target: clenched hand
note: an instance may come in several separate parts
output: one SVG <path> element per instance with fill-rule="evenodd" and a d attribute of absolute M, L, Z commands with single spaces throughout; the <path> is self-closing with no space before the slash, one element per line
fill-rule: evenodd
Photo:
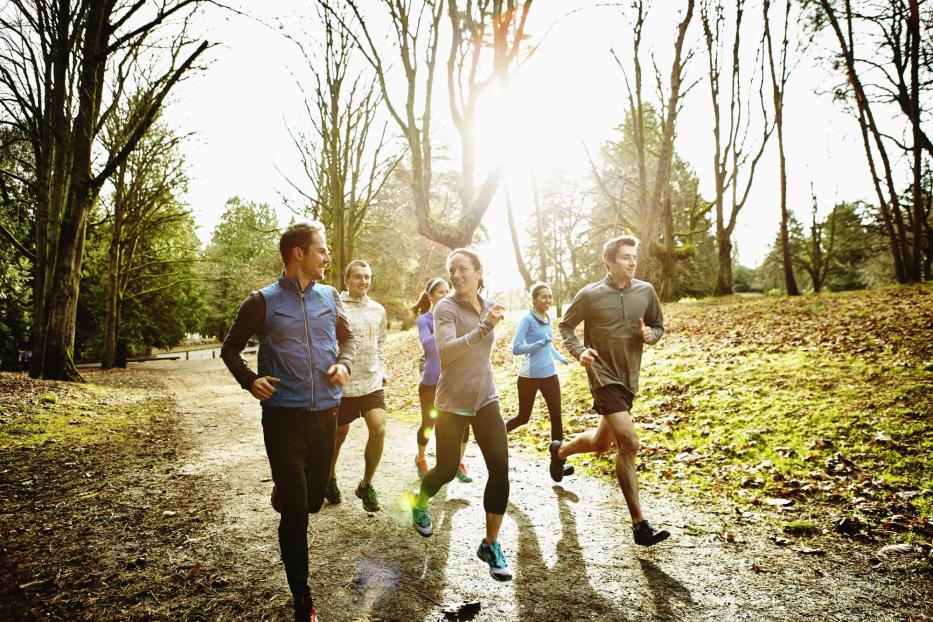
<path fill-rule="evenodd" d="M 257 399 L 263 401 L 269 399 L 276 391 L 274 384 L 279 383 L 281 379 L 270 376 L 265 376 L 255 379 L 250 388 L 250 393 Z"/>

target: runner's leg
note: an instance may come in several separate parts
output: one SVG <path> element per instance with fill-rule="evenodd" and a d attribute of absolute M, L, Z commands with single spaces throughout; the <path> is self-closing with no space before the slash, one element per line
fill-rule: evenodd
<path fill-rule="evenodd" d="M 539 386 L 539 379 L 519 376 L 517 380 L 518 406 L 518 414 L 510 419 L 506 424 L 506 429 L 509 433 L 518 427 L 528 423 L 533 409 L 535 399 Z"/>
<path fill-rule="evenodd" d="M 365 463 L 362 484 L 369 486 L 382 457 L 386 431 L 386 410 L 379 408 L 365 411 L 364 417 L 368 430 L 368 437 L 364 454 Z"/>
<path fill-rule="evenodd" d="M 307 537 L 308 515 L 306 469 L 307 449 L 306 445 L 308 412 L 289 412 L 283 409 L 264 411 L 262 419 L 264 439 L 273 479 L 282 502 L 278 534 L 281 556 L 290 590 L 297 600 L 308 592 L 308 550 Z"/>
<path fill-rule="evenodd" d="M 418 429 L 416 439 L 418 451 L 415 461 L 420 461 L 425 459 L 425 450 L 429 440 L 430 435 L 435 425 L 435 418 L 432 414 L 434 410 L 434 399 L 436 392 L 436 386 L 432 385 L 419 384 L 419 399 L 421 411 L 421 424 Z"/>
<path fill-rule="evenodd" d="M 421 481 L 420 492 L 417 503 L 421 507 L 426 507 L 428 500 L 435 495 L 442 486 L 450 481 L 455 477 L 459 461 L 459 446 L 463 437 L 463 428 L 470 423 L 472 417 L 462 416 L 447 412 L 441 412 L 436 419 L 435 435 L 437 462 L 434 468 L 429 471 Z"/>
<path fill-rule="evenodd" d="M 332 462 L 332 458 L 335 452 L 337 414 L 331 410 L 312 414 L 312 428 L 308 444 L 310 448 L 306 462 L 306 476 L 308 512 L 312 514 L 320 510 L 324 501 Z"/>
<path fill-rule="evenodd" d="M 563 441 L 562 420 L 561 389 L 557 374 L 541 380 L 540 390 L 547 406 L 550 420 L 551 436 L 551 440 Z"/>
<path fill-rule="evenodd" d="M 330 478 L 335 478 L 336 476 L 335 467 L 338 460 L 340 451 L 348 435 L 350 427 L 350 424 L 336 426 L 335 437 L 335 444 L 330 467 Z"/>
<path fill-rule="evenodd" d="M 481 408 L 473 418 L 472 424 L 474 437 L 483 455 L 488 471 L 488 477 L 484 494 L 484 508 L 486 512 L 486 541 L 491 544 L 497 540 L 500 526 L 507 507 L 509 494 L 508 463 L 508 446 L 506 429 L 500 413 L 498 402 L 493 402 Z"/>
<path fill-rule="evenodd" d="M 637 476 L 635 466 L 635 458 L 640 445 L 629 411 L 608 414 L 603 416 L 603 420 L 611 429 L 617 446 L 616 467 L 616 475 L 626 501 L 634 525 L 638 525 L 643 519 L 640 504 Z"/>
<path fill-rule="evenodd" d="M 600 416 L 600 421 L 596 429 L 584 432 L 565 444 L 561 445 L 557 455 L 563 460 L 573 454 L 586 453 L 600 453 L 608 450 L 615 443 L 615 438 L 612 429 L 606 421 L 604 416 Z"/>

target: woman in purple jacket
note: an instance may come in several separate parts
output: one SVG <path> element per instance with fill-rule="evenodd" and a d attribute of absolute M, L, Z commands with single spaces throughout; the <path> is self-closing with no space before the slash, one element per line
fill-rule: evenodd
<path fill-rule="evenodd" d="M 425 452 L 437 415 L 434 405 L 437 385 L 440 373 L 440 362 L 435 345 L 433 308 L 436 303 L 447 295 L 449 289 L 447 281 L 442 278 L 433 278 L 427 284 L 419 300 L 411 309 L 416 318 L 420 341 L 424 351 L 424 363 L 421 382 L 419 386 L 419 398 L 422 420 L 417 432 L 417 455 L 415 461 L 419 478 L 423 478 L 428 471 Z M 466 483 L 472 482 L 472 478 L 467 473 L 463 463 L 463 457 L 469 437 L 469 425 L 464 430 L 460 453 L 460 462 L 456 476 L 459 481 Z"/>

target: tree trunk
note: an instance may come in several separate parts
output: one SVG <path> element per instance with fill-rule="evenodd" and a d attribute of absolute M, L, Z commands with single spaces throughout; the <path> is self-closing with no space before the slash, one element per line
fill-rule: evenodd
<path fill-rule="evenodd" d="M 923 203 L 921 166 L 922 162 L 922 153 L 921 110 L 919 88 L 919 67 L 920 63 L 919 46 L 921 34 L 920 29 L 919 0 L 909 0 L 910 67 L 911 81 L 911 113 L 910 117 L 912 128 L 913 181 L 912 188 L 913 216 L 913 251 L 910 260 L 911 266 L 910 277 L 913 282 L 920 282 L 922 275 L 922 247 L 924 238 L 923 231 L 924 222 L 922 204 Z"/>
<path fill-rule="evenodd" d="M 122 283 L 121 273 L 122 264 L 121 257 L 124 217 L 127 198 L 125 188 L 126 166 L 119 166 L 118 175 L 115 181 L 113 227 L 108 252 L 108 279 L 106 291 L 105 324 L 105 331 L 101 363 L 101 369 L 108 369 L 113 367 L 116 353 L 116 345 L 118 337 L 118 317 L 120 310 Z"/>
<path fill-rule="evenodd" d="M 653 222 L 655 214 L 659 216 L 663 249 L 661 255 L 662 300 L 672 300 L 676 276 L 677 262 L 676 243 L 674 235 L 674 223 L 670 195 L 670 180 L 675 136 L 676 122 L 680 106 L 683 65 L 683 47 L 687 30 L 692 19 L 694 8 L 694 0 L 688 0 L 686 14 L 678 26 L 678 34 L 674 48 L 674 56 L 669 79 L 670 90 L 664 121 L 653 190 L 649 207 Z M 651 238 L 649 242 L 654 245 L 655 239 Z"/>
<path fill-rule="evenodd" d="M 538 280 L 542 282 L 547 282 L 547 255 L 546 251 L 547 247 L 545 237 L 543 216 L 538 186 L 533 172 L 531 178 L 531 182 L 535 207 L 536 231 L 536 238 L 538 254 Z"/>
<path fill-rule="evenodd" d="M 109 262 L 109 271 L 106 292 L 106 310 L 105 331 L 101 363 L 101 369 L 108 369 L 113 367 L 116 350 L 116 344 L 118 337 L 118 316 L 120 309 L 120 287 L 118 251 L 113 250 L 111 242 Z"/>
<path fill-rule="evenodd" d="M 778 103 L 779 96 L 775 94 L 776 120 L 779 155 L 780 195 L 780 206 L 781 218 L 780 233 L 783 268 L 786 292 L 791 296 L 798 296 L 800 292 L 794 275 L 788 229 L 789 225 L 790 215 L 787 204 L 787 191 L 786 162 L 783 141 L 782 112 L 782 104 Z"/>
<path fill-rule="evenodd" d="M 903 283 L 911 281 L 911 268 L 900 200 L 894 186 L 893 177 L 890 161 L 866 93 L 855 66 L 855 53 L 853 48 L 852 29 L 853 14 L 849 2 L 845 4 L 845 17 L 849 39 L 844 33 L 835 9 L 829 0 L 820 0 L 820 4 L 835 35 L 845 62 L 847 78 L 853 92 L 858 112 L 858 118 L 866 155 L 885 227 L 886 232 L 889 237 L 896 275 L 899 282 Z M 872 142 L 877 150 L 883 169 L 883 178 L 887 192 L 886 197 L 879 181 L 882 177 L 879 173 L 872 151 Z"/>
<path fill-rule="evenodd" d="M 48 331 L 44 345 L 43 378 L 79 381 L 83 380 L 74 363 L 74 333 L 87 217 L 98 193 L 90 184 L 92 150 L 103 89 L 106 66 L 106 54 L 108 2 L 97 0 L 90 3 L 84 33 L 80 71 L 78 105 L 72 138 L 71 165 L 64 205 L 61 232 L 55 254 L 54 273 L 54 293 L 50 298 Z"/>
<path fill-rule="evenodd" d="M 523 259 L 516 228 L 514 218 L 510 194 L 507 184 L 505 190 L 507 218 L 513 250 L 518 270 L 523 279 L 525 285 L 525 289 L 529 290 L 534 282 Z"/>
<path fill-rule="evenodd" d="M 717 230 L 718 264 L 718 269 L 717 282 L 714 295 L 718 296 L 731 295 L 733 291 L 732 256 L 732 244 L 730 232 L 725 230 Z"/>
<path fill-rule="evenodd" d="M 787 206 L 787 187 L 786 160 L 783 139 L 783 97 L 786 84 L 787 70 L 787 31 L 790 6 L 789 0 L 785 7 L 784 29 L 782 39 L 781 53 L 780 80 L 778 78 L 770 26 L 770 0 L 765 0 L 763 6 L 764 37 L 767 47 L 768 62 L 771 80 L 776 129 L 778 142 L 780 198 L 780 236 L 785 288 L 788 295 L 796 297 L 800 293 L 794 276 L 788 229 L 790 215 Z"/>
<path fill-rule="evenodd" d="M 666 192 L 662 206 L 661 219 L 663 236 L 661 252 L 657 254 L 660 262 L 660 274 L 659 295 L 662 301 L 673 301 L 676 280 L 678 257 L 675 240 L 673 233 L 674 229 L 673 217 L 670 193 Z"/>

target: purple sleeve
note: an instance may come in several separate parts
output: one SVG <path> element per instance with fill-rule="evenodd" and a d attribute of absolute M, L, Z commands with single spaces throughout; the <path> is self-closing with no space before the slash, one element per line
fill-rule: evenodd
<path fill-rule="evenodd" d="M 433 328 L 433 320 L 423 313 L 417 321 L 421 343 L 425 354 L 425 360 L 430 360 L 437 357 L 436 345 Z"/>

